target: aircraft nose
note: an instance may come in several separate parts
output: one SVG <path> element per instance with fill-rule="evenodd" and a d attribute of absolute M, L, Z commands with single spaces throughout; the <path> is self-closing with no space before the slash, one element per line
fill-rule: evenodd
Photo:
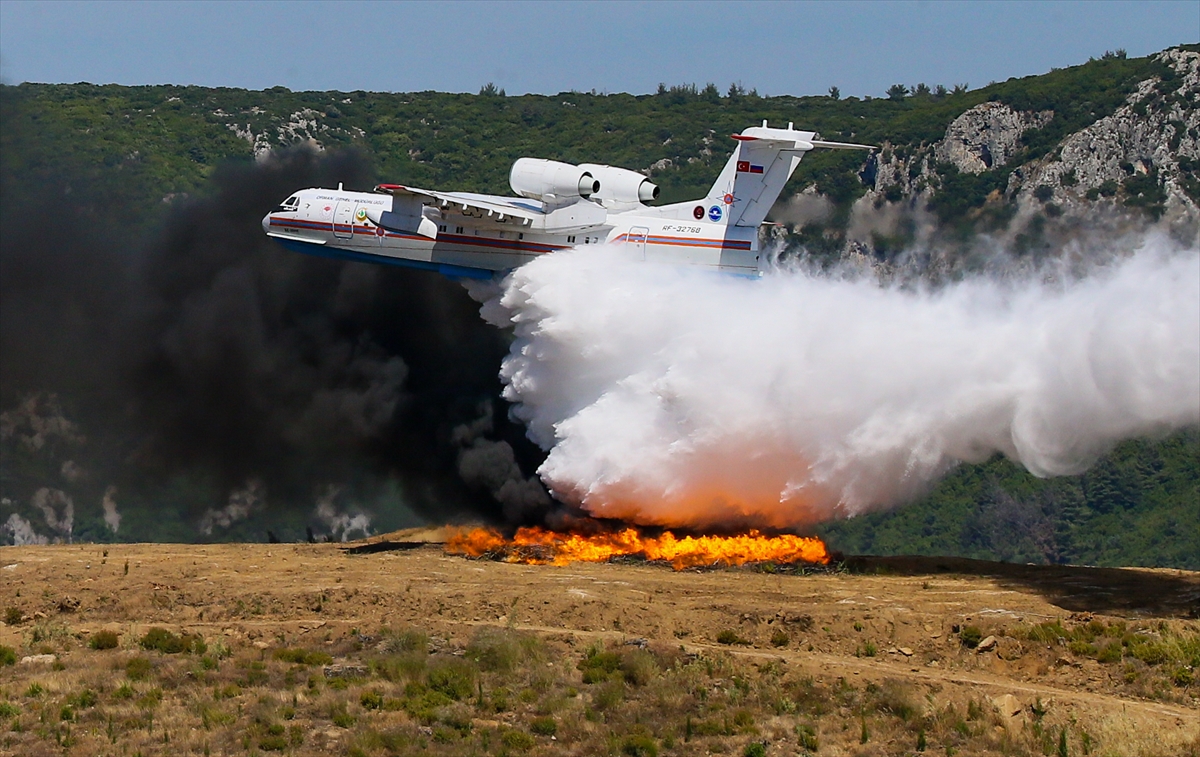
<path fill-rule="evenodd" d="M 264 233 L 270 233 L 270 220 L 271 216 L 268 212 L 268 214 L 264 216 L 261 223 Z"/>

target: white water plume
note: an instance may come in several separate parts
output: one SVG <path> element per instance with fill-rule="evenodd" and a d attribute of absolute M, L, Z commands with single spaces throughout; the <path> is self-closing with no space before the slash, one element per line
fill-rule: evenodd
<path fill-rule="evenodd" d="M 756 280 L 633 262 L 611 247 L 580 249 L 543 257 L 515 271 L 482 310 L 490 322 L 515 328 L 516 339 L 501 371 L 506 394 L 532 439 L 550 452 L 538 473 L 557 497 L 598 515 L 665 525 L 766 525 L 790 527 L 899 504 L 920 495 L 959 461 L 979 462 L 999 451 L 1040 476 L 1080 473 L 1121 439 L 1156 435 L 1200 423 L 1200 249 L 1177 249 L 1163 237 L 1149 237 L 1127 255 L 1068 282 L 968 280 L 927 291 L 882 286 L 870 278 L 840 279 L 782 270 Z"/>

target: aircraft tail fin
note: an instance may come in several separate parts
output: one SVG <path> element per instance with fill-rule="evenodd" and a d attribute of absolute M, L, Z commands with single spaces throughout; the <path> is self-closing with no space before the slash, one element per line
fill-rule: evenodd
<path fill-rule="evenodd" d="M 739 144 L 704 200 L 710 221 L 722 221 L 728 225 L 756 227 L 761 224 L 806 152 L 816 148 L 835 149 L 876 149 L 872 146 L 819 140 L 814 132 L 794 130 L 791 123 L 787 129 L 769 128 L 764 120 L 762 127 L 749 127 L 740 134 L 731 135 Z"/>

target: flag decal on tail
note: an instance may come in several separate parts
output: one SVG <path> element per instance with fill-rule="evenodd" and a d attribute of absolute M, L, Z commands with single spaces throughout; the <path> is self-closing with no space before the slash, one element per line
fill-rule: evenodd
<path fill-rule="evenodd" d="M 736 168 L 737 172 L 753 173 L 760 174 L 764 173 L 764 167 L 761 165 L 753 164 L 748 161 L 738 161 Z"/>

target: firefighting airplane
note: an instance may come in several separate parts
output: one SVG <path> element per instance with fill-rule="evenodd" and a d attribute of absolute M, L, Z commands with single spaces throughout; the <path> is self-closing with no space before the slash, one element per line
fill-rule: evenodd
<path fill-rule="evenodd" d="M 607 243 L 624 245 L 634 256 L 643 260 L 694 265 L 734 274 L 758 276 L 762 271 L 757 230 L 805 153 L 816 148 L 871 150 L 872 146 L 823 141 L 813 132 L 767 127 L 767 121 L 732 136 L 738 146 L 707 195 L 699 200 L 653 207 L 644 204 L 657 198 L 660 189 L 638 172 L 605 165 L 574 165 L 543 159 L 521 158 L 511 167 L 510 184 L 517 197 L 427 190 L 395 184 L 379 184 L 373 193 L 314 188 L 297 191 L 261 220 L 266 234 L 292 250 L 321 256 L 429 269 L 454 278 L 491 278 L 547 253 L 578 246 Z"/>

